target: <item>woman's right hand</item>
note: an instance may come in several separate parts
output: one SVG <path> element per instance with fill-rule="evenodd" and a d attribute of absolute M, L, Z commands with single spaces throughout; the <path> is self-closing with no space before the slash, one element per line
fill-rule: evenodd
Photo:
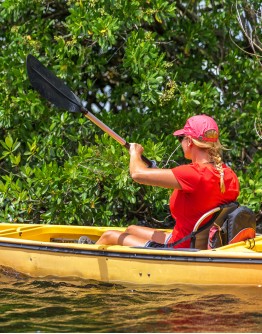
<path fill-rule="evenodd" d="M 130 146 L 129 151 L 130 155 L 139 155 L 141 156 L 144 150 L 143 146 L 137 143 L 130 143 Z"/>

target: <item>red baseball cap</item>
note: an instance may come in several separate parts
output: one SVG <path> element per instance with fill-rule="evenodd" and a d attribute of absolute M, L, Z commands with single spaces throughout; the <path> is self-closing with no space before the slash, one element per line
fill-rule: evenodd
<path fill-rule="evenodd" d="M 193 138 L 204 141 L 211 142 L 216 142 L 218 139 L 219 134 L 219 130 L 217 124 L 214 120 L 214 119 L 206 115 L 202 114 L 203 115 L 197 115 L 189 118 L 186 123 L 183 129 L 178 130 L 173 133 L 174 136 L 190 136 Z M 217 137 L 210 138 L 206 137 L 205 138 L 205 133 L 209 130 L 215 130 L 217 133 Z"/>

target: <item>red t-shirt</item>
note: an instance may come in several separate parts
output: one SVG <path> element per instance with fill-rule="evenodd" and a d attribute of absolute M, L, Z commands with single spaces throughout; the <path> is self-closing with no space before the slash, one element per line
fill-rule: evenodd
<path fill-rule="evenodd" d="M 210 164 L 204 164 L 192 163 L 187 165 L 183 165 L 172 169 L 172 171 L 183 190 L 174 190 L 170 198 L 170 210 L 172 215 L 176 222 L 172 235 L 172 242 L 180 239 L 191 233 L 196 222 L 203 214 L 217 206 L 236 200 L 239 194 L 239 183 L 236 175 L 230 168 L 223 164 L 224 174 L 224 179 L 226 190 L 224 194 L 220 190 L 220 173 Z M 174 248 L 186 247 L 190 247 L 190 240 L 184 242 L 179 244 Z"/>

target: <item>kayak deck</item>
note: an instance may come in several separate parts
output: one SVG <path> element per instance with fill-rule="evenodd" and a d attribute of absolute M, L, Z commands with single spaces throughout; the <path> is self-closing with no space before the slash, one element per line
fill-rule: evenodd
<path fill-rule="evenodd" d="M 28 224 L 8 224 L 2 223 L 0 226 L 0 237 L 17 238 L 25 240 L 33 240 L 46 242 L 55 241 L 60 242 L 77 243 L 80 237 L 84 235 L 90 237 L 93 241 L 97 241 L 99 238 L 108 228 L 104 227 L 96 227 L 88 226 L 84 227 L 80 226 L 56 225 Z M 117 228 L 120 230 L 124 230 L 124 228 Z"/>
<path fill-rule="evenodd" d="M 68 243 L 80 243 L 79 239 L 84 236 L 89 237 L 92 241 L 96 242 L 105 231 L 112 230 L 124 231 L 127 228 L 121 227 L 108 227 L 86 226 L 55 225 L 31 224 L 16 224 L 0 223 L 0 237 L 21 239 L 22 240 L 27 240 L 47 242 Z M 245 248 L 250 249 L 255 252 L 262 252 L 262 235 L 257 235 L 254 242 L 253 239 L 245 241 Z M 243 242 L 239 242 L 241 243 L 233 244 L 221 247 L 219 249 L 227 251 L 234 249 L 236 251 L 243 249 Z M 171 230 L 162 230 L 167 232 L 171 232 Z"/>

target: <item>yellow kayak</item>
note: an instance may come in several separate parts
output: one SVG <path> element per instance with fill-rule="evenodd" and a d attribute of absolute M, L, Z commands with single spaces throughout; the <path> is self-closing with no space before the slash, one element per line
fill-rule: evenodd
<path fill-rule="evenodd" d="M 104 231 L 115 229 L 121 231 L 125 228 L 110 228 L 106 227 L 23 224 L 11 224 L 1 223 L 0 228 L 0 265 L 14 270 L 23 274 L 38 278 L 53 277 L 67 279 L 92 279 L 105 282 L 152 285 L 195 284 L 252 285 L 262 285 L 262 235 L 257 235 L 255 238 L 211 250 L 185 249 L 151 249 L 151 248 L 85 244 L 80 242 L 86 236 L 96 241 Z"/>

